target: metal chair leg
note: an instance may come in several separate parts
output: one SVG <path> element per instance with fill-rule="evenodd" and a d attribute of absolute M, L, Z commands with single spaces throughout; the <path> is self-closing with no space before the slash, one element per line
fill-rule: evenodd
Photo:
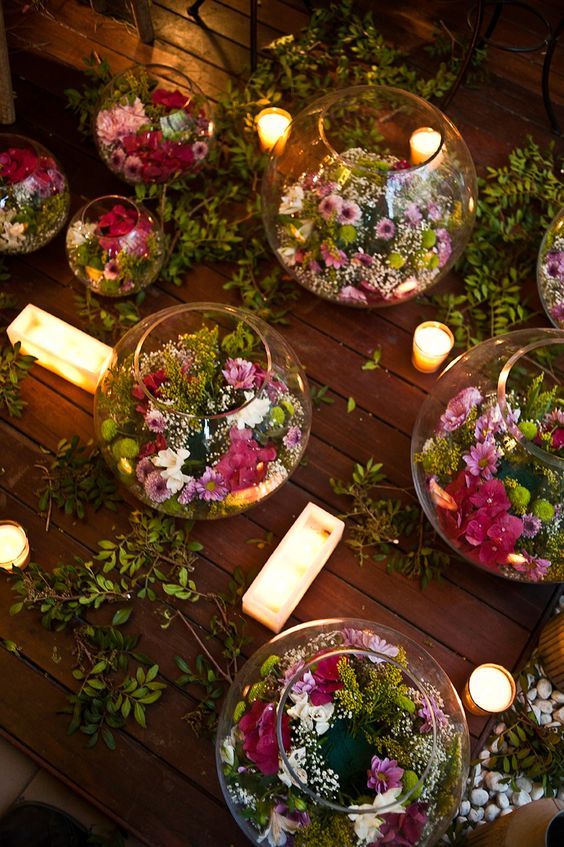
<path fill-rule="evenodd" d="M 542 88 L 544 105 L 551 124 L 552 130 L 556 135 L 561 136 L 561 128 L 555 113 L 550 93 L 550 74 L 552 62 L 557 45 L 558 40 L 564 29 L 564 16 L 554 31 L 548 44 L 543 65 L 542 78 Z"/>
<path fill-rule="evenodd" d="M 471 39 L 465 54 L 462 60 L 460 68 L 456 78 L 452 86 L 443 99 L 441 105 L 441 109 L 446 109 L 454 97 L 464 80 L 466 76 L 477 46 L 483 21 L 485 4 L 484 0 L 478 0 L 477 6 L 476 19 L 472 33 Z"/>

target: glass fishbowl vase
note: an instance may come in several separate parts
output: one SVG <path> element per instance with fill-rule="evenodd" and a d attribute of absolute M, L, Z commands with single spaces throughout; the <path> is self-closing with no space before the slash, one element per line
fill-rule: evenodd
<path fill-rule="evenodd" d="M 537 282 L 540 298 L 544 309 L 548 317 L 554 326 L 564 330 L 564 208 L 562 208 L 551 223 L 543 238 L 539 253 L 537 267 Z"/>
<path fill-rule="evenodd" d="M 2 198 L 0 205 L 0 254 L 27 254 L 39 249 L 51 241 L 61 230 L 68 216 L 70 201 L 69 187 L 66 176 L 54 156 L 41 144 L 23 136 L 3 132 L 0 136 L 0 190 Z"/>
<path fill-rule="evenodd" d="M 336 619 L 306 623 L 288 630 L 262 646 L 241 669 L 228 692 L 220 717 L 216 745 L 216 763 L 225 800 L 235 819 L 253 845 L 293 843 L 294 847 L 316 847 L 320 844 L 347 845 L 397 844 L 424 847 L 434 844 L 446 830 L 459 804 L 469 765 L 469 737 L 462 705 L 446 673 L 426 651 L 397 631 L 366 620 Z"/>
<path fill-rule="evenodd" d="M 111 469 L 141 502 L 168 514 L 193 519 L 208 519 L 224 517 L 242 512 L 274 493 L 297 467 L 307 445 L 311 421 L 311 404 L 305 375 L 292 349 L 277 331 L 253 315 L 237 308 L 208 302 L 169 308 L 149 316 L 127 332 L 114 349 L 108 368 L 100 379 L 95 396 L 95 432 L 104 457 Z"/>
<path fill-rule="evenodd" d="M 393 87 L 359 86 L 328 94 L 300 112 L 273 149 L 263 180 L 263 221 L 272 249 L 284 267 L 300 284 L 327 300 L 358 307 L 380 307 L 398 304 L 428 289 L 444 276 L 467 244 L 475 219 L 476 175 L 471 156 L 458 130 L 438 109 L 417 96 Z"/>
<path fill-rule="evenodd" d="M 92 200 L 76 213 L 67 229 L 66 244 L 68 262 L 75 276 L 96 294 L 112 297 L 134 294 L 156 281 L 164 259 L 164 239 L 161 227 L 154 215 L 139 202 L 116 195 L 110 195 Z"/>
<path fill-rule="evenodd" d="M 103 90 L 93 120 L 94 139 L 101 157 L 112 172 L 129 184 L 154 184 L 169 183 L 199 171 L 207 158 L 213 135 L 213 125 L 209 103 L 197 85 L 182 72 L 170 67 L 158 65 L 136 65 L 115 76 Z"/>
<path fill-rule="evenodd" d="M 564 581 L 564 331 L 538 328 L 521 330 L 487 340 L 458 357 L 443 372 L 422 406 L 412 434 L 412 470 L 417 493 L 428 519 L 449 545 L 469 562 L 500 576 L 520 582 Z"/>

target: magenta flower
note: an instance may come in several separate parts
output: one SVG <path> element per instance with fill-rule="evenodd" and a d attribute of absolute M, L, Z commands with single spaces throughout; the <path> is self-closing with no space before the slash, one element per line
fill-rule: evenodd
<path fill-rule="evenodd" d="M 459 428 L 466 420 L 473 407 L 482 401 L 482 396 L 479 390 L 473 386 L 463 389 L 450 400 L 445 411 L 440 419 L 439 435 L 448 432 L 452 432 Z"/>
<path fill-rule="evenodd" d="M 339 223 L 344 224 L 351 224 L 353 225 L 359 222 L 362 216 L 362 213 L 359 205 L 352 201 L 347 201 L 345 200 L 342 205 L 338 218 Z"/>
<path fill-rule="evenodd" d="M 348 259 L 345 252 L 336 247 L 331 248 L 327 242 L 323 242 L 320 246 L 320 251 L 326 267 L 333 267 L 336 269 L 340 269 L 348 264 Z"/>
<path fill-rule="evenodd" d="M 288 430 L 286 434 L 283 439 L 283 443 L 286 448 L 290 449 L 299 445 L 301 441 L 301 429 L 297 426 L 291 426 Z"/>
<path fill-rule="evenodd" d="M 170 498 L 172 492 L 168 489 L 166 479 L 164 479 L 159 471 L 153 470 L 146 478 L 144 482 L 145 491 L 148 497 L 155 503 L 160 503 Z"/>
<path fill-rule="evenodd" d="M 402 779 L 404 771 L 398 764 L 396 760 L 387 758 L 381 759 L 376 755 L 372 757 L 370 769 L 367 771 L 368 779 L 367 786 L 378 794 L 382 794 L 391 789 L 399 787 L 402 783 Z"/>
<path fill-rule="evenodd" d="M 490 440 L 478 443 L 471 448 L 469 453 L 462 456 L 467 465 L 468 472 L 475 476 L 480 476 L 486 480 L 491 480 L 497 469 L 497 463 L 500 457 L 500 454 L 494 442 Z"/>
<path fill-rule="evenodd" d="M 481 562 L 487 565 L 502 564 L 506 562 L 508 554 L 514 551 L 516 541 L 521 536 L 523 523 L 521 519 L 508 514 L 504 514 L 496 517 L 487 531 L 487 540 L 479 547 L 479 557 Z"/>
<path fill-rule="evenodd" d="M 127 156 L 123 165 L 123 173 L 126 179 L 137 182 L 141 182 L 143 177 L 143 162 L 138 156 Z"/>
<path fill-rule="evenodd" d="M 502 512 L 507 512 L 511 505 L 506 493 L 505 487 L 501 481 L 496 479 L 492 480 L 486 482 L 470 495 L 470 502 L 478 509 L 485 509 L 487 514 L 491 517 L 494 517 Z"/>
<path fill-rule="evenodd" d="M 299 695 L 304 694 L 304 693 L 309 695 L 316 687 L 316 682 L 311 671 L 307 670 L 304 674 L 302 678 L 298 680 L 292 688 L 292 691 Z"/>
<path fill-rule="evenodd" d="M 527 551 L 522 550 L 520 554 L 524 557 L 525 561 L 511 562 L 512 567 L 517 571 L 522 573 L 526 573 L 529 580 L 535 582 L 543 579 L 551 565 L 551 561 L 530 555 Z"/>
<path fill-rule="evenodd" d="M 376 236 L 381 239 L 385 240 L 389 240 L 394 237 L 395 231 L 395 226 L 392 220 L 385 218 L 381 218 L 375 228 Z"/>
<path fill-rule="evenodd" d="M 432 715 L 434 716 L 436 728 L 440 729 L 448 725 L 448 720 L 444 712 L 437 704 L 434 698 L 429 695 L 428 700 L 423 702 L 417 714 L 423 721 L 422 725 L 419 728 L 419 733 L 424 734 L 432 731 L 433 727 Z"/>
<path fill-rule="evenodd" d="M 522 519 L 523 523 L 523 527 L 522 536 L 525 538 L 532 538 L 536 536 L 540 530 L 543 522 L 535 514 L 529 513 L 524 515 Z"/>
<path fill-rule="evenodd" d="M 255 699 L 250 710 L 240 719 L 238 727 L 243 735 L 243 749 L 246 756 L 257 765 L 258 769 L 265 775 L 275 775 L 279 769 L 279 754 L 276 733 L 276 708 L 274 704 Z M 282 734 L 285 751 L 290 749 L 290 729 L 288 716 L 284 713 L 282 719 Z"/>
<path fill-rule="evenodd" d="M 427 821 L 427 816 L 424 803 L 414 802 L 406 809 L 404 814 L 391 813 L 384 815 L 384 821 L 381 826 L 377 845 L 390 845 L 390 847 L 415 847 L 420 843 L 420 839 Z"/>
<path fill-rule="evenodd" d="M 552 317 L 558 322 L 564 322 L 564 301 L 556 304 L 551 308 L 550 312 Z"/>
<path fill-rule="evenodd" d="M 203 475 L 195 484 L 196 491 L 200 499 L 207 501 L 219 501 L 224 499 L 228 493 L 228 489 L 221 474 L 209 467 L 207 467 Z"/>
<path fill-rule="evenodd" d="M 332 702 L 332 696 L 335 691 L 343 688 L 343 684 L 338 673 L 337 666 L 341 658 L 338 656 L 333 656 L 328 658 L 320 660 L 313 671 L 313 675 L 316 685 L 315 689 L 312 691 L 310 699 L 314 705 L 323 705 Z"/>
<path fill-rule="evenodd" d="M 322 198 L 317 209 L 325 220 L 329 220 L 340 215 L 343 207 L 343 200 L 338 194 L 330 194 Z"/>
<path fill-rule="evenodd" d="M 504 427 L 499 407 L 496 403 L 496 405 L 480 416 L 476 422 L 474 434 L 477 441 L 482 441 L 502 431 Z"/>
<path fill-rule="evenodd" d="M 361 251 L 360 251 L 352 255 L 352 264 L 367 267 L 371 267 L 373 264 L 373 258 L 371 255 Z"/>
<path fill-rule="evenodd" d="M 197 492 L 196 481 L 194 478 L 190 478 L 184 485 L 178 497 L 178 502 L 182 505 L 187 505 L 194 500 L 197 496 Z"/>
<path fill-rule="evenodd" d="M 256 366 L 252 363 L 241 358 L 234 359 L 230 358 L 225 361 L 225 367 L 222 371 L 227 383 L 237 389 L 246 390 L 250 390 L 255 386 Z"/>
<path fill-rule="evenodd" d="M 564 251 L 552 251 L 547 254 L 545 261 L 546 272 L 550 276 L 564 281 Z"/>
<path fill-rule="evenodd" d="M 268 464 L 276 459 L 277 453 L 273 446 L 262 447 L 252 436 L 252 430 L 246 427 L 241 430 L 234 426 L 229 431 L 230 444 L 229 448 L 216 465 L 216 471 L 220 474 L 223 484 L 231 491 L 238 491 L 257 485 L 264 480 L 268 468 Z"/>
<path fill-rule="evenodd" d="M 99 111 L 96 120 L 96 130 L 99 141 L 106 146 L 112 146 L 128 135 L 137 133 L 140 128 L 148 122 L 144 106 L 138 96 L 132 105 L 115 105 L 111 109 Z"/>

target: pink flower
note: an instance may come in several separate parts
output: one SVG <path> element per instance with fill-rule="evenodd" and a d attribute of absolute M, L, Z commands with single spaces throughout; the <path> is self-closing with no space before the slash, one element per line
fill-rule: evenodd
<path fill-rule="evenodd" d="M 207 467 L 204 473 L 201 477 L 195 484 L 196 491 L 200 499 L 207 501 L 219 501 L 224 499 L 228 493 L 228 489 L 225 483 L 223 476 L 212 468 Z"/>
<path fill-rule="evenodd" d="M 238 357 L 234 359 L 230 358 L 226 360 L 225 367 L 222 371 L 227 383 L 237 389 L 246 390 L 252 389 L 255 385 L 256 367 L 253 363 Z"/>
<path fill-rule="evenodd" d="M 471 492 L 470 501 L 478 510 L 484 508 L 490 517 L 494 517 L 502 512 L 508 511 L 511 505 L 506 493 L 505 487 L 500 480 L 489 480 L 472 493 Z"/>
<path fill-rule="evenodd" d="M 349 301 L 358 302 L 364 304 L 368 303 L 368 298 L 362 291 L 357 288 L 353 286 L 346 286 L 338 293 L 339 300 L 344 301 Z"/>
<path fill-rule="evenodd" d="M 329 220 L 333 217 L 337 217 L 341 213 L 343 205 L 343 200 L 338 194 L 329 194 L 323 198 L 319 204 L 318 209 L 324 220 Z"/>
<path fill-rule="evenodd" d="M 368 650 L 394 659 L 399 653 L 399 648 L 395 645 L 389 643 L 384 639 L 374 633 L 348 628 L 343 629 L 343 637 L 345 645 L 352 647 L 357 647 Z M 370 661 L 376 664 L 382 663 L 386 660 L 377 656 L 369 656 Z"/>
<path fill-rule="evenodd" d="M 136 476 L 139 482 L 143 484 L 150 473 L 152 473 L 156 468 L 149 458 L 142 458 L 138 463 L 136 469 Z"/>
<path fill-rule="evenodd" d="M 466 463 L 468 468 L 468 472 L 475 476 L 480 476 L 486 480 L 491 480 L 497 469 L 497 463 L 500 457 L 500 453 L 495 444 L 492 440 L 487 439 L 471 447 L 468 454 L 463 455 L 463 459 Z"/>
<path fill-rule="evenodd" d="M 348 264 L 348 259 L 345 252 L 336 247 L 331 248 L 327 242 L 323 242 L 320 246 L 320 251 L 326 267 L 333 267 L 336 269 L 340 269 Z"/>
<path fill-rule="evenodd" d="M 139 454 L 139 460 L 149 456 L 154 455 L 162 450 L 167 450 L 167 443 L 165 438 L 160 432 L 156 437 L 154 441 L 145 443 L 141 448 Z"/>
<path fill-rule="evenodd" d="M 141 182 L 143 173 L 143 161 L 137 156 L 128 156 L 123 163 L 123 174 L 126 180 L 133 182 Z"/>
<path fill-rule="evenodd" d="M 508 514 L 504 514 L 495 518 L 487 532 L 487 540 L 479 547 L 479 558 L 482 563 L 488 565 L 505 563 L 508 554 L 514 551 L 515 543 L 522 533 L 523 523 L 521 519 Z"/>
<path fill-rule="evenodd" d="M 437 729 L 445 728 L 448 724 L 448 720 L 444 712 L 437 704 L 434 698 L 429 696 L 428 701 L 423 701 L 422 705 L 416 714 L 424 721 L 419 728 L 419 733 L 424 734 L 432 731 L 433 727 L 432 715 L 434 716 Z"/>
<path fill-rule="evenodd" d="M 392 847 L 415 847 L 419 844 L 422 833 L 427 822 L 426 806 L 422 803 L 414 802 L 406 809 L 404 814 L 391 813 L 384 816 L 384 821 L 380 828 L 380 835 L 376 843 L 379 847 L 388 844 Z"/>
<path fill-rule="evenodd" d="M 473 407 L 482 402 L 482 396 L 479 390 L 473 386 L 463 389 L 450 400 L 445 411 L 440 419 L 439 435 L 448 432 L 452 432 L 459 428 L 466 420 Z"/>
<path fill-rule="evenodd" d="M 145 491 L 148 497 L 155 503 L 160 503 L 165 501 L 170 498 L 172 492 L 168 489 L 166 480 L 162 477 L 160 472 L 155 470 L 146 477 L 144 484 Z"/>
<path fill-rule="evenodd" d="M 200 162 L 207 156 L 209 148 L 207 143 L 202 141 L 196 141 L 192 146 L 192 150 L 195 162 Z"/>
<path fill-rule="evenodd" d="M 443 267 L 448 261 L 452 252 L 452 247 L 450 235 L 447 230 L 443 228 L 436 229 L 437 241 L 437 248 L 439 259 L 439 267 Z"/>
<path fill-rule="evenodd" d="M 299 426 L 290 426 L 286 434 L 283 439 L 283 444 L 287 449 L 291 449 L 299 444 L 300 444 L 302 435 Z"/>
<path fill-rule="evenodd" d="M 182 505 L 186 505 L 190 503 L 197 496 L 196 479 L 190 478 L 185 484 L 178 496 L 178 502 Z"/>
<path fill-rule="evenodd" d="M 421 211 L 415 203 L 411 202 L 406 206 L 404 214 L 409 224 L 414 227 L 422 221 L 422 215 Z"/>
<path fill-rule="evenodd" d="M 384 793 L 391 789 L 399 787 L 402 783 L 402 779 L 404 771 L 398 764 L 396 760 L 387 758 L 381 759 L 377 756 L 373 756 L 371 762 L 371 768 L 367 771 L 368 779 L 367 786 L 378 794 Z"/>
<path fill-rule="evenodd" d="M 351 224 L 353 225 L 359 222 L 362 216 L 362 213 L 359 205 L 352 201 L 347 201 L 345 200 L 342 205 L 338 218 L 339 223 L 344 224 Z"/>
<path fill-rule="evenodd" d="M 518 572 L 525 573 L 530 580 L 534 582 L 539 581 L 543 579 L 551 565 L 551 561 L 530 555 L 527 551 L 522 550 L 520 554 L 524 557 L 525 561 L 511 562 L 512 567 Z"/>
<path fill-rule="evenodd" d="M 243 742 L 243 749 L 247 757 L 256 764 L 259 770 L 265 775 L 275 775 L 279 769 L 279 751 L 276 733 L 276 709 L 274 704 L 255 700 L 250 709 L 240 720 L 238 726 L 244 737 Z M 287 753 L 290 747 L 290 729 L 288 716 L 284 713 L 282 719 L 282 735 L 284 748 Z"/>
<path fill-rule="evenodd" d="M 148 121 L 142 101 L 137 97 L 132 105 L 117 104 L 110 109 L 99 111 L 96 118 L 96 130 L 99 141 L 106 146 L 111 146 L 123 139 L 127 135 L 136 134 Z"/>
<path fill-rule="evenodd" d="M 235 425 L 229 431 L 230 443 L 229 448 L 214 468 L 221 476 L 222 481 L 230 491 L 239 491 L 256 485 L 263 481 L 267 473 L 268 463 L 275 460 L 277 454 L 276 449 L 272 446 L 261 447 L 252 437 L 252 430 L 248 428 L 238 429 Z"/>
<path fill-rule="evenodd" d="M 395 231 L 395 226 L 392 220 L 384 217 L 380 219 L 375 229 L 376 235 L 379 238 L 385 240 L 389 240 L 394 237 Z"/>
<path fill-rule="evenodd" d="M 159 433 L 165 432 L 166 424 L 166 420 L 163 414 L 157 409 L 151 409 L 145 416 L 145 423 L 149 430 Z"/>
<path fill-rule="evenodd" d="M 342 657 L 337 656 L 333 656 L 319 661 L 312 672 L 316 685 L 310 697 L 312 703 L 317 706 L 326 704 L 332 701 L 332 694 L 336 691 L 344 687 L 338 673 L 337 666 Z"/>

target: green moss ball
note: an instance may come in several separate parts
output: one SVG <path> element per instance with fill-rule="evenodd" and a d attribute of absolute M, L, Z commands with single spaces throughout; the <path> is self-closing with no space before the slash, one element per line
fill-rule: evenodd
<path fill-rule="evenodd" d="M 133 438 L 129 438 L 121 438 L 117 441 L 116 441 L 112 447 L 112 452 L 116 460 L 123 458 L 131 459 L 136 458 L 139 452 L 139 444 Z"/>
<path fill-rule="evenodd" d="M 509 489 L 507 493 L 510 501 L 517 510 L 522 511 L 526 509 L 531 499 L 531 492 L 524 486 L 518 484 L 515 488 Z"/>
<path fill-rule="evenodd" d="M 117 425 L 112 419 L 108 418 L 102 422 L 100 429 L 101 435 L 104 440 L 108 442 L 113 440 L 117 433 Z"/>
<path fill-rule="evenodd" d="M 532 510 L 533 514 L 539 518 L 542 522 L 547 522 L 553 519 L 555 511 L 553 506 L 547 499 L 538 499 L 533 503 Z"/>
<path fill-rule="evenodd" d="M 536 424 L 530 421 L 522 421 L 518 426 L 524 437 L 529 440 L 533 440 L 537 436 L 538 428 Z"/>

